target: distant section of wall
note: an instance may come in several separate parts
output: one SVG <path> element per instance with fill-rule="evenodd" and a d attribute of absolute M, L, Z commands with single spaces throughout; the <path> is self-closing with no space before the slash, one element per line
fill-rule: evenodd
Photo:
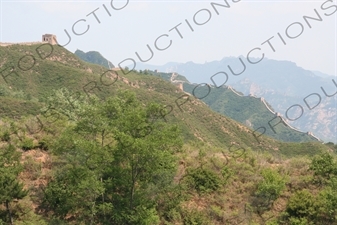
<path fill-rule="evenodd" d="M 49 43 L 47 42 L 26 42 L 16 43 L 12 43 L 0 42 L 0 46 L 4 46 L 17 45 L 33 45 L 45 43 Z"/>
<path fill-rule="evenodd" d="M 250 94 L 249 97 L 254 97 L 252 98 L 260 99 L 260 100 L 264 105 L 267 109 L 267 110 L 276 116 L 278 116 L 282 121 L 284 125 L 293 130 L 303 134 L 306 134 L 312 137 L 318 141 L 323 142 L 311 132 L 303 132 L 293 127 L 282 117 L 280 113 L 275 112 L 271 109 L 270 108 L 267 103 L 263 97 L 260 98 L 256 97 L 255 96 Z M 231 87 L 229 86 L 226 87 L 233 92 L 235 94 L 241 97 L 245 97 L 245 96 L 238 93 Z"/>
<path fill-rule="evenodd" d="M 0 46 L 4 46 L 17 45 L 32 45 L 48 43 L 52 45 L 56 45 L 57 43 L 57 39 L 56 35 L 50 34 L 45 34 L 43 35 L 42 36 L 42 41 L 40 42 L 26 42 L 16 43 L 12 43 L 0 42 Z"/>
<path fill-rule="evenodd" d="M 184 91 L 183 88 L 183 83 L 173 83 L 180 91 Z"/>

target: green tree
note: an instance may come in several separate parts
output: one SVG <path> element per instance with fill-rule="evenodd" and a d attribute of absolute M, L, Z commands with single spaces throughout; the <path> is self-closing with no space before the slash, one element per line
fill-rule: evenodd
<path fill-rule="evenodd" d="M 316 221 L 322 223 L 320 224 L 336 224 L 337 220 L 337 180 L 336 178 L 332 178 L 328 183 L 326 187 L 321 191 L 319 193 L 315 202 L 316 207 L 317 215 Z M 323 222 L 319 221 L 324 221 L 324 223 Z"/>
<path fill-rule="evenodd" d="M 98 219 L 96 214 L 101 206 L 97 203 L 97 199 L 104 194 L 104 185 L 101 179 L 103 170 L 107 165 L 107 161 L 111 160 L 111 151 L 107 148 L 101 147 L 100 143 L 93 139 L 88 139 L 74 131 L 74 127 L 71 126 L 63 133 L 52 147 L 52 153 L 58 156 L 57 162 L 58 166 L 54 168 L 55 174 L 44 191 L 44 199 L 42 207 L 44 210 L 53 212 L 56 217 L 63 220 L 67 219 L 71 214 L 72 218 L 79 222 L 85 222 L 85 224 L 97 224 Z"/>
<path fill-rule="evenodd" d="M 193 187 L 199 192 L 205 192 L 214 191 L 218 189 L 221 185 L 221 180 L 217 174 L 211 170 L 209 169 L 199 168 L 195 168 L 197 169 L 192 169 L 188 171 L 188 175 L 192 178 Z"/>
<path fill-rule="evenodd" d="M 330 178 L 336 175 L 337 175 L 337 164 L 334 159 L 334 158 L 331 154 L 327 153 L 323 153 L 319 155 L 314 157 L 310 165 L 309 169 L 313 171 L 317 181 L 321 184 L 326 182 L 326 181 L 330 180 Z"/>
<path fill-rule="evenodd" d="M 118 224 L 156 224 L 157 216 L 154 212 L 156 196 L 172 183 L 176 168 L 176 160 L 173 154 L 181 148 L 182 144 L 178 127 L 169 125 L 160 121 L 159 116 L 162 112 L 164 108 L 156 104 L 151 104 L 145 107 L 136 99 L 135 95 L 128 92 L 121 92 L 117 98 L 109 100 L 104 105 L 102 111 L 104 115 L 109 115 L 107 122 L 112 130 L 112 135 L 115 141 L 112 147 L 114 160 L 105 173 L 103 178 L 107 184 L 106 188 L 108 193 L 113 193 L 111 196 L 107 195 L 106 200 L 112 202 L 115 207 L 116 214 L 114 214 L 113 223 Z M 152 220 L 145 220 L 144 215 Z"/>
<path fill-rule="evenodd" d="M 129 92 L 120 92 L 116 97 L 107 99 L 103 102 L 93 98 L 90 104 L 83 103 L 83 110 L 79 113 L 76 121 L 62 134 L 53 147 L 52 152 L 59 157 L 59 168 L 53 180 L 48 185 L 45 191 L 45 205 L 48 210 L 52 211 L 62 219 L 72 215 L 80 221 L 87 221 L 87 224 L 159 224 L 159 218 L 156 208 L 156 198 L 166 190 L 172 183 L 176 167 L 176 160 L 173 154 L 181 148 L 182 144 L 178 127 L 170 125 L 160 121 L 160 116 L 163 112 L 163 107 L 157 104 L 150 104 L 146 107 L 136 99 L 135 95 Z"/>
<path fill-rule="evenodd" d="M 305 190 L 297 191 L 289 200 L 287 206 L 286 211 L 290 217 L 303 218 L 313 218 L 313 217 L 315 213 L 315 198 L 309 191 L 304 189 Z"/>
<path fill-rule="evenodd" d="M 75 93 L 65 88 L 60 88 L 62 89 L 54 90 L 52 93 L 46 100 L 46 106 L 41 110 L 43 114 L 48 116 L 53 115 L 59 118 L 59 114 L 65 116 L 68 120 L 72 121 L 76 121 L 81 113 L 83 112 L 84 108 L 88 103 L 85 99 L 84 95 L 78 92 Z"/>
<path fill-rule="evenodd" d="M 97 198 L 105 191 L 102 183 L 94 172 L 78 165 L 76 166 L 68 166 L 57 172 L 57 174 L 51 182 L 50 182 L 45 190 L 45 197 L 43 207 L 47 206 L 49 210 L 52 210 L 56 216 L 62 219 L 66 219 L 70 214 L 78 222 L 84 222 L 87 224 L 97 224 L 96 214 L 98 209 L 96 202 Z"/>
<path fill-rule="evenodd" d="M 324 189 L 323 189 L 315 196 L 305 189 L 297 192 L 290 198 L 287 204 L 285 216 L 286 216 L 286 221 L 288 221 L 292 224 L 320 224 L 325 225 L 336 224 L 337 218 L 337 180 L 333 178 Z"/>
<path fill-rule="evenodd" d="M 316 208 L 317 216 L 316 220 L 317 222 L 321 221 L 325 221 L 320 224 L 334 224 L 337 220 L 337 193 L 336 189 L 332 189 L 331 187 L 327 187 L 322 191 L 319 194 L 316 201 Z"/>
<path fill-rule="evenodd" d="M 265 169 L 261 172 L 263 179 L 262 181 L 258 183 L 257 189 L 254 200 L 253 205 L 255 205 L 257 210 L 257 213 L 261 215 L 264 211 L 268 210 L 274 201 L 278 198 L 282 191 L 285 187 L 285 183 L 286 183 L 285 177 L 282 177 L 278 172 L 268 168 L 266 169 Z"/>
<path fill-rule="evenodd" d="M 274 200 L 279 197 L 280 194 L 285 187 L 285 182 L 286 184 L 285 178 L 283 177 L 277 172 L 273 170 L 268 168 L 269 169 L 264 169 L 261 173 L 263 177 L 263 179 L 258 185 L 257 195 L 258 194 L 260 194 L 266 197 L 267 197 L 268 201 Z"/>
<path fill-rule="evenodd" d="M 20 164 L 20 153 L 15 150 L 14 146 L 10 145 L 6 147 L 2 147 L 0 154 L 0 203 L 5 205 L 6 210 L 8 218 L 0 218 L 4 221 L 9 221 L 10 225 L 14 223 L 14 220 L 10 205 L 14 200 L 23 199 L 27 194 L 29 192 L 23 189 L 23 184 L 18 181 L 18 174 L 22 171 L 22 167 Z"/>

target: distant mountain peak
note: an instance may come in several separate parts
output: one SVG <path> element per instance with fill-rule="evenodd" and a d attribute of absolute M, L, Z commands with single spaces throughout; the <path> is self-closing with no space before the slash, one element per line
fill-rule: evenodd
<path fill-rule="evenodd" d="M 102 56 L 99 52 L 95 51 L 90 51 L 85 53 L 84 51 L 77 49 L 74 54 L 84 61 L 91 63 L 96 64 L 103 66 L 108 69 L 111 69 L 116 67 L 108 60 Z"/>

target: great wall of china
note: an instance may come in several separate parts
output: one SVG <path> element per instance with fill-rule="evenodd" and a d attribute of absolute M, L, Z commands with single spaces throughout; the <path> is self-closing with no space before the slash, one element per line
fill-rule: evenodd
<path fill-rule="evenodd" d="M 34 42 L 28 42 L 12 43 L 4 42 L 0 42 L 0 46 L 4 47 L 14 45 L 32 45 L 43 44 L 48 43 L 52 45 L 56 45 L 57 43 L 57 37 L 55 35 L 51 34 L 46 34 L 42 35 L 42 41 Z"/>
<path fill-rule="evenodd" d="M 282 121 L 284 125 L 297 132 L 304 134 L 306 134 L 312 137 L 318 141 L 322 141 L 317 137 L 313 134 L 313 133 L 309 131 L 307 132 L 303 132 L 293 127 L 282 117 L 280 113 L 275 112 L 271 109 L 270 108 L 266 102 L 263 97 L 259 98 L 253 95 L 246 96 L 242 95 L 241 95 L 235 91 L 232 87 L 228 86 L 226 87 L 233 92 L 235 94 L 240 97 L 252 97 L 256 99 L 260 99 L 260 100 L 268 110 L 269 111 L 274 114 L 274 115 L 279 117 Z"/>
<path fill-rule="evenodd" d="M 268 104 L 265 102 L 264 98 L 259 98 L 252 95 L 246 96 L 242 95 L 235 91 L 232 87 L 228 86 L 227 85 L 227 89 L 231 90 L 233 93 L 240 97 L 252 97 L 260 100 L 270 112 L 277 116 L 279 116 L 282 121 L 284 125 L 295 131 L 299 132 L 303 134 L 306 134 L 314 138 L 319 141 L 321 141 L 318 137 L 314 136 L 311 132 L 303 132 L 293 127 L 287 122 L 285 120 L 279 113 L 275 112 L 269 108 Z M 46 34 L 42 36 L 42 41 L 40 42 L 32 42 L 12 43 L 0 42 L 0 46 L 4 46 L 2 47 L 13 45 L 31 45 L 47 43 L 54 45 L 57 44 L 56 37 L 55 35 L 50 34 Z M 175 84 L 181 91 L 185 91 L 183 89 L 183 83 L 186 81 L 176 80 L 174 79 L 179 75 L 175 73 L 172 73 L 171 79 L 171 83 Z"/>
<path fill-rule="evenodd" d="M 240 97 L 252 97 L 261 101 L 267 109 L 269 111 L 274 115 L 279 117 L 282 121 L 284 125 L 297 132 L 304 134 L 306 134 L 312 137 L 318 141 L 322 141 L 317 137 L 311 132 L 303 132 L 293 127 L 282 117 L 280 113 L 275 112 L 271 109 L 270 108 L 264 98 L 259 98 L 253 95 L 246 96 L 241 94 L 236 91 L 230 86 L 226 86 L 227 88 L 228 89 L 236 95 Z M 179 75 L 175 73 L 172 73 L 171 79 L 170 79 L 173 84 L 179 85 L 179 89 L 180 87 L 183 92 L 182 86 L 185 81 L 175 80 L 174 79 Z"/>
<path fill-rule="evenodd" d="M 26 42 L 14 43 L 0 42 L 0 46 L 7 47 L 5 46 L 18 45 L 34 45 L 46 43 L 48 42 Z"/>

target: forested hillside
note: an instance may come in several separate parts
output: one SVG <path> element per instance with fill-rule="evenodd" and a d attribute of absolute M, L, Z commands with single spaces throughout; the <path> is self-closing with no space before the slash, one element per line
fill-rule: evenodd
<path fill-rule="evenodd" d="M 26 46 L 14 45 L 0 48 L 0 100 L 2 104 L 0 114 L 0 224 L 56 224 L 128 224 L 132 225 L 173 224 L 189 225 L 200 224 L 337 224 L 337 176 L 336 145 L 316 142 L 294 143 L 279 142 L 264 135 L 258 136 L 253 134 L 253 130 L 225 116 L 213 111 L 204 103 L 191 95 L 180 90 L 170 82 L 148 73 L 133 71 L 124 76 L 123 71 L 112 72 L 103 67 L 85 62 L 64 48 L 46 45 Z"/>

